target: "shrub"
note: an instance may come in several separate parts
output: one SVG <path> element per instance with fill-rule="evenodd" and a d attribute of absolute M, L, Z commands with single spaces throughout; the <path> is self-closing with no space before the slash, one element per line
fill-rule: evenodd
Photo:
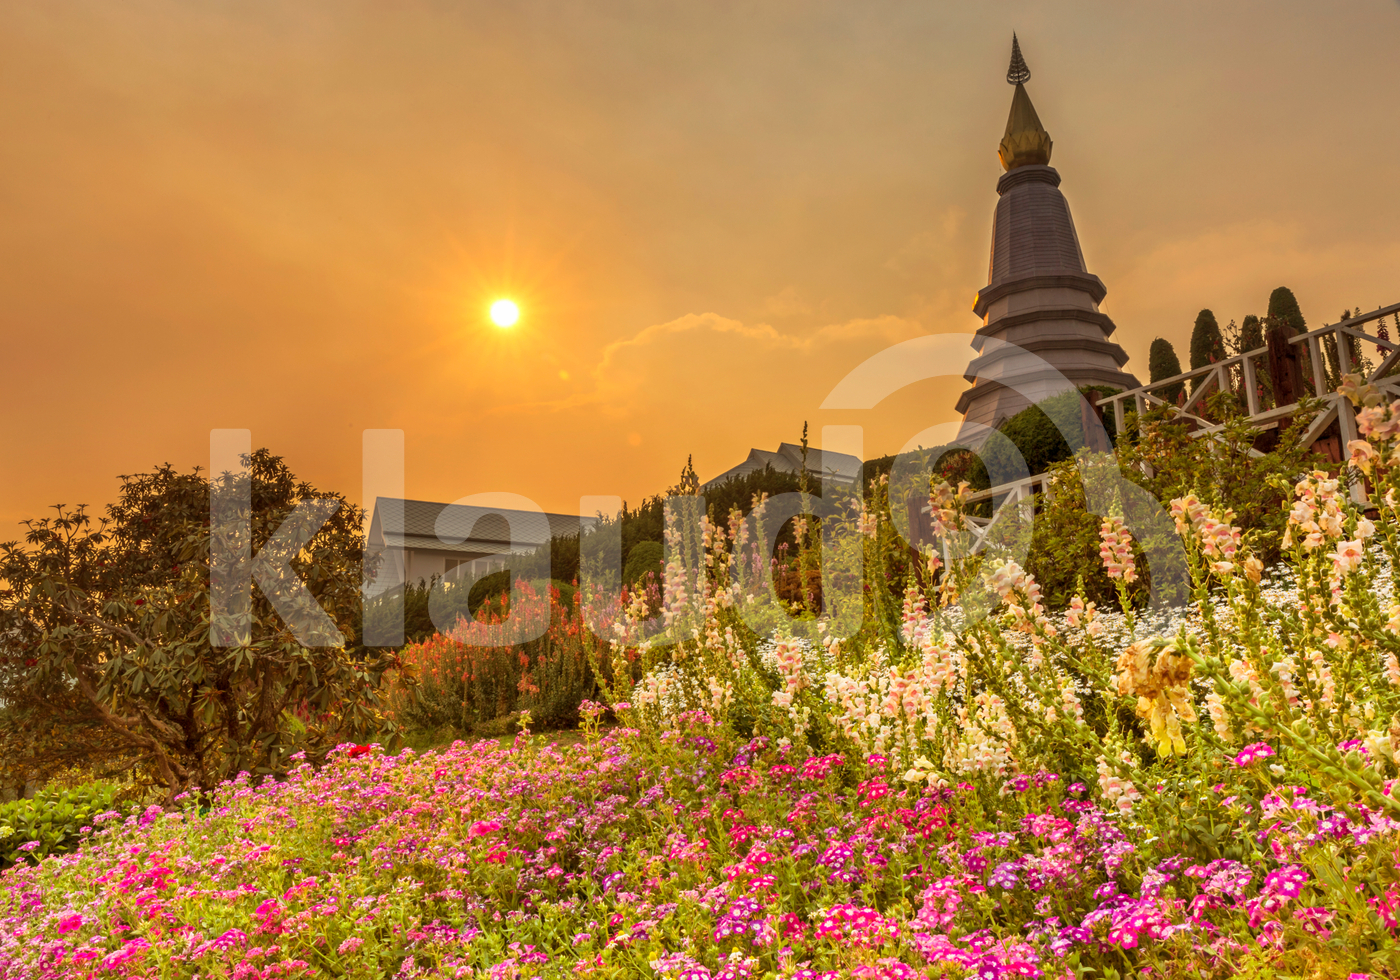
<path fill-rule="evenodd" d="M 991 486 L 1017 478 L 1021 469 L 1019 455 L 1031 475 L 1043 473 L 1055 462 L 1071 458 L 1076 450 L 1088 445 L 1083 426 L 1083 397 L 1090 390 L 1109 394 L 1118 390 L 1105 386 L 1086 386 L 1082 389 L 1063 392 L 1025 409 L 1002 424 L 999 431 L 1002 438 L 992 437 L 983 445 L 982 454 Z M 1109 416 L 1105 421 L 1105 428 L 1111 438 L 1114 432 L 1114 420 Z"/>
<path fill-rule="evenodd" d="M 1190 339 L 1189 357 L 1191 369 L 1197 369 L 1225 359 L 1224 341 L 1222 333 L 1214 315 L 1209 309 L 1203 309 L 1197 316 Z M 1202 385 L 1211 386 L 1213 382 L 1210 377 L 1192 379 L 1191 385 L 1193 395 Z"/>
<path fill-rule="evenodd" d="M 646 576 L 650 573 L 654 582 L 661 582 L 663 573 L 664 551 L 662 542 L 644 541 L 634 546 L 628 555 L 623 572 L 623 583 L 628 586 L 634 586 L 645 583 Z"/>
<path fill-rule="evenodd" d="M 1073 460 L 1064 460 L 1051 466 L 1049 491 L 1039 497 L 1040 511 L 1035 521 L 1025 566 L 1039 584 L 1045 602 L 1050 608 L 1064 609 L 1076 595 L 1105 609 L 1116 606 L 1120 600 L 1115 583 L 1109 579 L 1099 559 L 1101 518 L 1087 510 L 1079 469 Z M 1147 593 L 1140 587 L 1132 591 L 1138 596 Z"/>
<path fill-rule="evenodd" d="M 468 592 L 466 616 L 472 618 L 479 616 L 488 604 L 502 606 L 504 612 L 509 610 L 509 597 L 513 576 L 511 570 L 501 570 L 480 577 L 471 584 Z"/>
<path fill-rule="evenodd" d="M 526 710 L 541 728 L 567 728 L 577 723 L 579 703 L 594 695 L 596 687 L 586 645 L 591 641 L 576 611 L 576 590 L 569 584 L 515 582 L 522 606 L 511 610 L 505 593 L 484 599 L 473 621 L 459 620 L 456 627 L 405 647 L 401 655 L 408 678 L 390 688 L 390 715 L 406 730 L 423 733 L 448 729 L 463 733 L 481 732 Z M 494 645 L 482 639 L 491 625 L 500 622 L 508 614 L 521 617 L 532 624 L 548 624 L 539 638 L 513 647 Z"/>
<path fill-rule="evenodd" d="M 0 803 L 0 870 L 27 858 L 37 861 L 50 854 L 66 853 L 75 849 L 85 830 L 90 830 L 97 814 L 112 809 L 121 791 L 115 783 L 90 783 L 70 788 L 43 788 L 32 798 Z"/>
<path fill-rule="evenodd" d="M 1301 444 L 1301 437 L 1317 411 L 1316 404 L 1304 405 L 1287 421 L 1271 451 L 1257 455 L 1254 446 L 1258 436 L 1231 393 L 1217 393 L 1206 398 L 1211 416 L 1222 420 L 1222 429 L 1209 438 L 1194 438 L 1191 429 L 1165 409 L 1151 412 L 1139 421 L 1137 441 L 1119 441 L 1119 461 L 1124 473 L 1164 502 L 1191 494 L 1232 515 L 1232 523 L 1257 539 L 1260 556 L 1268 565 L 1278 561 L 1293 486 L 1301 475 L 1328 462 Z"/>
<path fill-rule="evenodd" d="M 1225 355 L 1223 337 L 1217 321 L 1212 311 L 1208 309 L 1204 309 L 1199 312 L 1194 324 L 1190 342 L 1190 361 L 1191 369 L 1196 369 L 1224 359 Z"/>

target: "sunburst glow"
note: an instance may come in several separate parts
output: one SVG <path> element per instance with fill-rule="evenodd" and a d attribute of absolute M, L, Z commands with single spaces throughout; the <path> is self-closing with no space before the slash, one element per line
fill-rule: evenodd
<path fill-rule="evenodd" d="M 505 328 L 513 326 L 519 319 L 520 311 L 516 303 L 508 299 L 501 299 L 494 302 L 490 309 L 490 318 L 497 326 Z"/>

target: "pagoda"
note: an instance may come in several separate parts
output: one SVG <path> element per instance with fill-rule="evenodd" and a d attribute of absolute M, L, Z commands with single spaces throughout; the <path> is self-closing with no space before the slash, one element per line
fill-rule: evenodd
<path fill-rule="evenodd" d="M 1092 384 L 1122 389 L 1139 387 L 1140 382 L 1122 369 L 1128 358 L 1122 348 L 1108 339 L 1115 329 L 1114 322 L 1097 308 L 1107 293 L 1103 282 L 1087 270 L 1058 172 L 1049 165 L 1052 145 L 1024 86 L 1030 75 L 1015 35 L 1007 81 L 1015 87 L 1007 127 L 997 153 L 1005 172 L 996 185 L 999 198 L 994 219 L 988 284 L 978 292 L 973 311 L 984 321 L 972 342 L 979 355 L 970 364 L 965 378 L 974 384 L 961 395 L 956 408 L 964 415 L 965 433 L 971 424 L 995 428 L 1026 407 L 1063 389 L 1060 374 L 1077 386 Z M 988 344 L 988 338 L 1009 342 L 1014 348 Z"/>

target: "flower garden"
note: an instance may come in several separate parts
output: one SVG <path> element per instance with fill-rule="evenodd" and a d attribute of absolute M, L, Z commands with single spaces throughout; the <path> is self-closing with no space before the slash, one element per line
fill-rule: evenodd
<path fill-rule="evenodd" d="M 1064 611 L 1049 611 L 1032 574 L 996 553 L 928 552 L 907 570 L 893 602 L 870 590 L 859 630 L 843 636 L 830 618 L 776 619 L 772 632 L 754 631 L 751 587 L 753 537 L 742 520 L 706 523 L 693 543 L 675 526 L 665 585 L 589 616 L 586 589 L 574 602 L 575 617 L 524 652 L 482 647 L 471 622 L 404 653 L 417 672 L 388 698 L 398 713 L 529 707 L 514 738 L 389 751 L 377 744 L 343 744 L 318 765 L 302 759 L 278 777 L 239 776 L 206 795 L 91 815 L 74 850 L 28 841 L 0 877 L 0 978 L 343 976 L 771 978 L 1386 977 L 1400 975 L 1400 799 L 1393 795 L 1400 747 L 1400 610 L 1390 572 L 1400 561 L 1400 409 L 1358 389 L 1360 432 L 1347 467 L 1296 474 L 1281 539 L 1241 530 L 1205 487 L 1168 505 L 1191 571 L 1192 604 L 1153 616 L 1133 608 L 1143 554 L 1127 525 L 1110 513 L 1100 528 L 1102 566 L 1121 598 L 1114 612 L 1078 594 Z M 884 508 L 856 500 L 848 509 L 850 559 L 882 574 L 894 535 Z M 582 737 L 564 744 L 529 730 L 531 714 L 570 699 Z M 934 521 L 952 538 L 964 511 L 960 490 L 941 485 L 931 499 Z M 1347 487 L 1364 479 L 1374 510 L 1353 504 Z M 968 615 L 975 595 L 987 596 L 987 616 Z M 543 614 L 560 599 L 538 594 Z"/>

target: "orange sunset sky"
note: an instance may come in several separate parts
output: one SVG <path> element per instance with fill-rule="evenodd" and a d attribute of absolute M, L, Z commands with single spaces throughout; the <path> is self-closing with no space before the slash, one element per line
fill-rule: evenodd
<path fill-rule="evenodd" d="M 1034 76 L 1027 87 L 1048 130 L 1090 270 L 1103 278 L 1130 370 L 1146 380 L 1149 342 L 1165 335 L 1182 355 L 1197 310 L 1210 306 L 1222 322 L 1263 311 L 1271 288 L 1290 285 L 1312 326 L 1400 300 L 1400 5 L 1393 0 L 1024 3 L 891 0 L 776 2 L 197 2 L 59 2 L 0 5 L 0 314 L 6 354 L 0 537 L 55 502 L 107 504 L 123 474 L 160 462 L 208 466 L 210 428 L 246 428 L 306 478 L 359 500 L 363 429 L 405 430 L 408 496 L 443 501 L 492 490 L 522 493 L 549 510 L 574 511 L 580 494 L 619 494 L 633 501 L 673 483 L 688 453 L 703 480 L 814 425 L 863 424 L 867 457 L 898 450 L 919 429 L 954 418 L 962 363 L 865 413 L 820 411 L 822 398 L 852 367 L 889 344 L 923 334 L 975 331 L 971 301 L 986 279 L 1000 140 L 1013 90 L 1004 82 L 1013 28 Z M 491 325 L 485 311 L 500 296 L 518 301 L 522 320 L 508 331 Z"/>

